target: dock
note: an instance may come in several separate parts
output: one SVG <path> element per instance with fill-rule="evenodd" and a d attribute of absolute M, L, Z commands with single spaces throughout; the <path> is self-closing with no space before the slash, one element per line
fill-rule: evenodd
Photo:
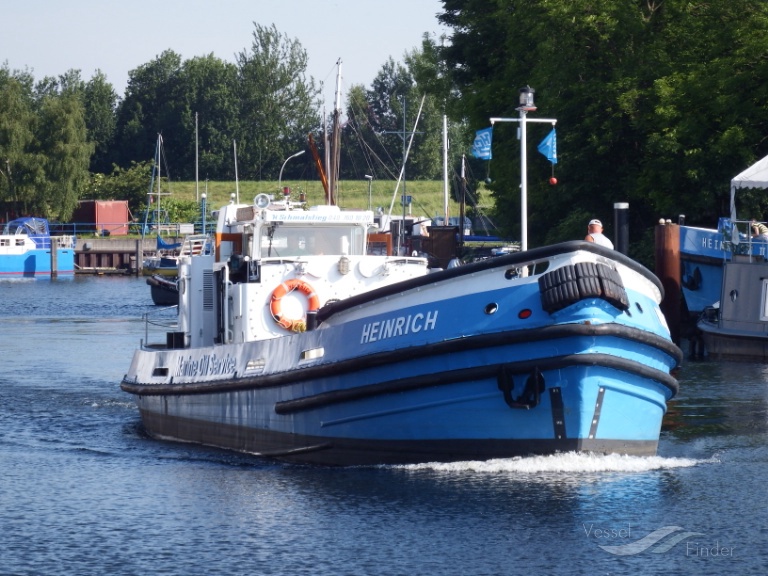
<path fill-rule="evenodd" d="M 75 274 L 110 275 L 137 275 L 141 273 L 141 267 L 144 257 L 156 253 L 156 239 L 152 237 L 143 239 L 85 238 L 78 238 L 75 249 Z"/>

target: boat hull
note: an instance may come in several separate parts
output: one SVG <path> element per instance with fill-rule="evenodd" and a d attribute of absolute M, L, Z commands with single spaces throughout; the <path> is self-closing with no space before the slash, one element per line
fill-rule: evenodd
<path fill-rule="evenodd" d="M 722 289 L 718 297 L 718 304 L 705 310 L 697 325 L 704 343 L 706 355 L 711 359 L 753 362 L 768 362 L 768 263 L 761 257 L 753 257 L 742 255 L 734 255 L 732 260 L 724 263 Z"/>
<path fill-rule="evenodd" d="M 499 367 L 486 367 L 492 374 L 454 382 L 455 374 L 438 374 L 409 390 L 401 390 L 403 383 L 373 383 L 344 397 L 309 398 L 275 401 L 288 391 L 252 388 L 191 395 L 144 395 L 137 399 L 144 426 L 150 435 L 163 439 L 187 441 L 293 461 L 331 465 L 350 465 L 484 459 L 572 451 L 586 451 L 644 455 L 655 455 L 665 403 L 672 391 L 660 383 L 638 385 L 633 375 L 625 372 L 620 379 L 608 374 L 611 369 L 588 365 L 578 365 L 540 373 L 545 387 L 536 405 L 509 406 L 500 387 Z"/>
<path fill-rule="evenodd" d="M 195 419 L 162 416 L 150 411 L 141 411 L 145 430 L 157 439 L 190 442 L 298 463 L 338 466 L 349 466 L 481 460 L 572 452 L 615 453 L 640 456 L 651 456 L 657 453 L 658 440 L 630 440 L 577 438 L 547 439 L 481 439 L 404 440 L 358 439 L 308 436 L 282 433 L 264 429 L 244 429 L 240 426 L 213 424 Z"/>
<path fill-rule="evenodd" d="M 768 362 L 768 334 L 744 333 L 737 333 L 725 331 L 714 325 L 702 321 L 697 325 L 702 334 L 707 355 L 710 359 L 717 360 L 752 362 Z"/>
<path fill-rule="evenodd" d="M 51 275 L 51 253 L 49 249 L 32 249 L 20 254 L 14 254 L 0 253 L 0 277 L 31 277 L 47 275 Z M 74 274 L 74 249 L 58 249 L 56 256 L 56 273 L 61 275 Z"/>
<path fill-rule="evenodd" d="M 152 300 L 155 305 L 166 306 L 171 306 L 178 305 L 179 301 L 179 297 L 178 288 L 175 280 L 164 276 L 155 275 L 147 279 L 147 283 L 150 287 L 150 293 Z"/>

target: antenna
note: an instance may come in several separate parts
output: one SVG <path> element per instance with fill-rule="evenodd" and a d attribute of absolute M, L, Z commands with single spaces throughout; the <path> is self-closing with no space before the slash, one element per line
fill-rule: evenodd
<path fill-rule="evenodd" d="M 195 176 L 196 202 L 199 202 L 199 175 L 198 152 L 198 114 L 196 111 L 195 116 Z"/>
<path fill-rule="evenodd" d="M 237 153 L 236 140 L 233 140 L 234 159 L 235 177 L 236 191 L 235 198 L 236 196 L 236 201 L 239 205 L 239 182 L 238 178 L 237 157 Z"/>

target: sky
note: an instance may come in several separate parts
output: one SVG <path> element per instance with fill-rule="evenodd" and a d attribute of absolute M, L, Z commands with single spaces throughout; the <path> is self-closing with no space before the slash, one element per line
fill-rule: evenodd
<path fill-rule="evenodd" d="M 336 80 L 336 61 L 342 59 L 342 90 L 356 84 L 369 85 L 389 57 L 401 63 L 405 52 L 419 47 L 424 33 L 434 35 L 436 41 L 447 30 L 439 25 L 436 16 L 443 8 L 440 0 L 72 0 L 58 2 L 53 0 L 4 0 L 0 3 L 3 24 L 0 36 L 0 64 L 7 64 L 11 70 L 28 70 L 37 81 L 47 76 L 56 77 L 71 69 L 80 70 L 82 80 L 89 81 L 97 69 L 103 72 L 120 97 L 124 95 L 129 71 L 149 62 L 168 49 L 180 54 L 183 60 L 211 54 L 224 61 L 234 62 L 236 54 L 251 48 L 255 23 L 267 26 L 274 24 L 279 32 L 300 42 L 308 54 L 308 74 L 323 84 L 323 100 L 332 107 Z"/>

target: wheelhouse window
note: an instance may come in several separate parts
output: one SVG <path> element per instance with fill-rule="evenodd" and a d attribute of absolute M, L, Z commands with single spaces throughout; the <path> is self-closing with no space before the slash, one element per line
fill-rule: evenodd
<path fill-rule="evenodd" d="M 361 227 L 353 226 L 304 226 L 282 225 L 277 223 L 262 228 L 259 240 L 260 246 L 260 254 L 262 258 L 277 257 L 294 257 L 306 255 L 362 255 L 364 251 L 364 231 Z"/>

